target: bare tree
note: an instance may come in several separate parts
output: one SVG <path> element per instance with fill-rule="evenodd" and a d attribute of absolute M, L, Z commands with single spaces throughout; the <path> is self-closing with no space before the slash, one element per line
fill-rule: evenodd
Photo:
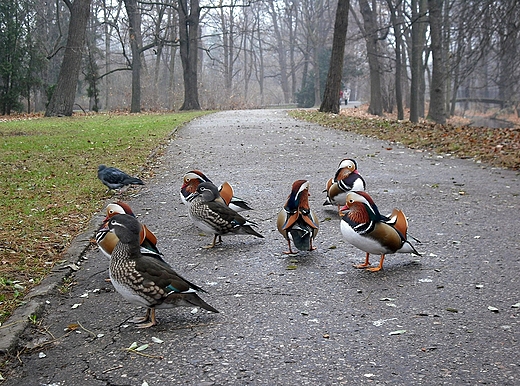
<path fill-rule="evenodd" d="M 141 111 L 141 84 L 140 80 L 141 72 L 141 52 L 140 50 L 142 46 L 141 25 L 141 15 L 137 5 L 137 0 L 124 0 L 125 6 L 127 13 L 129 25 L 129 35 L 132 58 L 131 66 L 132 72 L 132 87 L 131 106 L 130 113 L 137 113 Z"/>
<path fill-rule="evenodd" d="M 372 3 L 372 7 L 369 5 L 368 0 L 359 0 L 360 11 L 363 17 L 363 26 L 360 25 L 360 29 L 364 30 L 364 35 L 366 42 L 367 51 L 370 73 L 370 102 L 368 112 L 373 115 L 382 115 L 383 113 L 382 106 L 381 71 L 379 59 L 379 51 L 378 42 L 380 41 L 376 4 L 374 0 Z"/>
<path fill-rule="evenodd" d="M 82 56 L 85 44 L 85 39 L 86 29 L 90 11 L 90 6 L 91 0 L 75 0 L 72 4 L 70 0 L 63 0 L 70 12 L 70 18 L 67 42 L 65 48 L 65 52 L 58 79 L 58 83 L 45 112 L 45 117 L 56 116 L 71 116 L 73 112 L 73 108 L 78 80 L 81 68 Z"/>
<path fill-rule="evenodd" d="M 199 0 L 190 0 L 188 5 L 188 0 L 178 0 L 179 28 L 180 55 L 183 69 L 184 89 L 184 102 L 180 110 L 201 110 L 199 101 L 198 88 L 198 52 L 200 15 L 201 9 L 199 5 Z"/>
<path fill-rule="evenodd" d="M 403 2 L 402 0 L 397 0 L 395 6 L 392 0 L 387 0 L 387 4 L 391 15 L 391 21 L 394 32 L 395 42 L 395 93 L 397 109 L 397 119 L 404 120 L 403 94 L 402 91 L 402 82 L 403 78 L 402 73 L 403 71 L 401 50 L 403 42 L 402 35 L 403 21 L 400 10 Z"/>
<path fill-rule="evenodd" d="M 282 89 L 284 98 L 284 103 L 289 103 L 291 97 L 289 89 L 288 77 L 287 54 L 287 49 L 284 43 L 283 34 L 279 20 L 278 10 L 275 6 L 275 0 L 269 0 L 269 13 L 271 17 L 274 35 L 276 40 L 275 39 L 276 50 L 279 66 L 280 85 Z"/>
<path fill-rule="evenodd" d="M 504 103 L 505 107 L 512 107 L 517 108 L 519 104 L 519 88 L 518 79 L 520 79 L 520 62 L 518 54 L 519 50 L 518 43 L 520 39 L 520 6 L 517 1 L 508 0 L 504 0 L 493 5 L 500 9 L 500 17 L 496 20 L 498 39 L 499 42 L 498 49 L 500 59 L 499 64 L 499 74 L 498 79 L 499 93 L 499 97 Z M 520 117 L 520 109 L 516 112 Z"/>
<path fill-rule="evenodd" d="M 427 6 L 427 0 L 412 0 L 411 3 L 412 12 L 411 46 L 410 64 L 411 74 L 410 97 L 410 122 L 418 122 L 420 117 L 424 116 L 424 97 L 421 91 L 424 86 L 424 81 L 423 56 L 426 37 L 426 27 L 425 18 Z"/>
<path fill-rule="evenodd" d="M 334 29 L 333 43 L 329 70 L 324 93 L 324 97 L 319 110 L 322 112 L 328 112 L 339 113 L 339 99 L 343 69 L 344 54 L 346 41 L 346 36 L 348 28 L 348 17 L 350 5 L 350 0 L 338 0 Z"/>
<path fill-rule="evenodd" d="M 443 49 L 442 23 L 443 19 L 443 0 L 428 0 L 429 20 L 431 39 L 431 46 L 433 59 L 432 70 L 432 75 L 430 87 L 430 103 L 429 107 L 428 118 L 437 123 L 445 124 L 446 120 L 445 104 L 446 98 L 446 86 L 445 59 Z"/>

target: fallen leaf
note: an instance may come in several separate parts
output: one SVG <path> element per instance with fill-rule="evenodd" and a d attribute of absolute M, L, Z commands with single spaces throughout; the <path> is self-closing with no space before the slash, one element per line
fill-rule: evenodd
<path fill-rule="evenodd" d="M 156 343 L 160 344 L 164 342 L 164 341 L 156 337 L 152 337 L 152 341 L 155 343 Z"/>
<path fill-rule="evenodd" d="M 393 331 L 388 334 L 390 335 L 399 335 L 403 334 L 407 332 L 407 330 L 395 330 L 397 331 Z"/>

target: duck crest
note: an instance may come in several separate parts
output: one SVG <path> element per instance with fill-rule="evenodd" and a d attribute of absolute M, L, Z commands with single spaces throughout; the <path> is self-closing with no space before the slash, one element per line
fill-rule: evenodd
<path fill-rule="evenodd" d="M 134 217 L 135 217 L 135 215 L 132 210 L 128 204 L 122 201 L 118 201 L 117 200 L 116 205 L 122 206 L 120 207 L 123 208 L 124 212 L 125 213 L 130 215 Z M 118 214 L 117 212 L 113 212 L 114 214 Z"/>

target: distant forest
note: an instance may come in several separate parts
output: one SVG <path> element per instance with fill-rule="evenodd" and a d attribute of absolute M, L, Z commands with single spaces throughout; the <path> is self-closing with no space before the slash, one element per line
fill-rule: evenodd
<path fill-rule="evenodd" d="M 68 79 L 74 100 L 54 101 L 56 105 L 69 103 L 75 110 L 94 111 L 106 110 L 153 111 L 189 109 L 231 109 L 285 106 L 311 107 L 320 105 L 329 68 L 338 0 L 166 0 L 148 1 L 126 0 L 25 0 L 11 1 L 1 0 L 0 5 L 0 114 L 46 111 L 61 76 Z M 348 95 L 350 99 L 369 102 L 371 113 L 376 115 L 410 108 L 417 117 L 427 115 L 430 101 L 440 108 L 438 113 L 447 117 L 470 107 L 511 109 L 518 112 L 520 73 L 520 3 L 516 0 L 350 0 L 349 5 L 348 28 L 342 72 L 342 104 Z M 77 70 L 66 59 L 67 51 L 79 59 Z"/>

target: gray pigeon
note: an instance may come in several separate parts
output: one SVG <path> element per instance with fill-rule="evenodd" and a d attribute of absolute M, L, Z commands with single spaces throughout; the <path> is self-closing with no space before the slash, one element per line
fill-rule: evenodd
<path fill-rule="evenodd" d="M 97 175 L 100 180 L 109 190 L 113 189 L 116 190 L 128 185 L 144 185 L 144 182 L 138 178 L 130 176 L 124 172 L 116 168 L 112 167 L 108 167 L 104 165 L 99 165 Z"/>

